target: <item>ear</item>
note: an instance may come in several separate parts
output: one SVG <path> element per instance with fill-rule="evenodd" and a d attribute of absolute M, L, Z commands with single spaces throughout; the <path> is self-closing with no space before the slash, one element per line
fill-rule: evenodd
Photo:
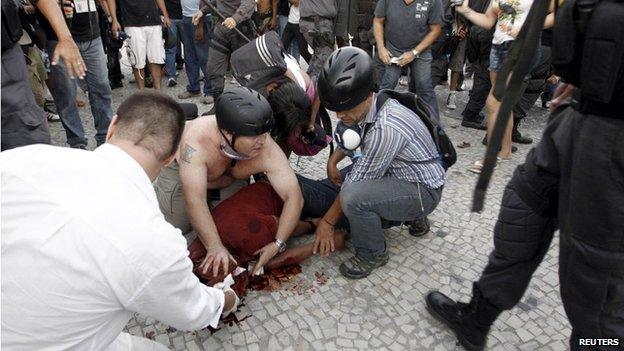
<path fill-rule="evenodd" d="M 167 167 L 175 160 L 176 152 L 169 157 L 163 161 L 163 168 Z"/>
<path fill-rule="evenodd" d="M 269 93 L 270 93 L 277 88 L 278 88 L 278 86 L 277 82 L 271 82 L 265 86 L 266 91 Z"/>
<path fill-rule="evenodd" d="M 111 138 L 112 138 L 118 127 L 119 123 L 119 119 L 118 115 L 114 115 L 109 125 L 106 137 L 106 142 L 109 142 Z"/>

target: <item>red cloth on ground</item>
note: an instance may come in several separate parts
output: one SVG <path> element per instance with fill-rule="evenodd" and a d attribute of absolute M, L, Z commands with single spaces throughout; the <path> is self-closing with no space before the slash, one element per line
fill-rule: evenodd
<path fill-rule="evenodd" d="M 284 203 L 268 182 L 257 182 L 240 190 L 232 196 L 219 204 L 211 213 L 216 225 L 222 243 L 235 258 L 240 266 L 245 267 L 245 264 L 252 260 L 256 251 L 275 240 L 278 224 L 274 216 L 279 216 Z M 189 247 L 189 256 L 195 264 L 200 264 L 207 252 L 198 237 Z"/>

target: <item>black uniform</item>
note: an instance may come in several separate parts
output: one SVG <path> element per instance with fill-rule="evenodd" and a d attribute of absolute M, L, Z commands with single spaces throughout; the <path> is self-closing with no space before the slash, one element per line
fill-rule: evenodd
<path fill-rule="evenodd" d="M 1 36 L 2 46 L 1 63 L 2 67 L 1 84 L 2 91 L 1 98 L 1 127 L 2 135 L 1 147 L 2 151 L 16 147 L 39 143 L 50 144 L 50 136 L 43 110 L 37 105 L 30 85 L 27 68 L 23 52 L 17 43 L 22 34 L 22 29 L 19 19 L 17 7 L 13 0 L 2 0 L 2 23 Z"/>
<path fill-rule="evenodd" d="M 556 228 L 560 230 L 559 278 L 563 304 L 573 329 L 569 344 L 572 350 L 622 350 L 624 343 L 624 38 L 624 2 L 617 0 L 603 0 L 598 3 L 586 22 L 578 21 L 574 14 L 574 0 L 567 0 L 558 13 L 555 32 L 563 33 L 559 38 L 560 47 L 553 46 L 553 63 L 564 80 L 578 87 L 571 105 L 560 108 L 551 115 L 540 142 L 528 155 L 524 164 L 518 167 L 506 188 L 494 233 L 494 249 L 480 279 L 475 283 L 472 301 L 465 308 L 437 292 L 427 295 L 427 303 L 434 316 L 440 318 L 455 331 L 464 346 L 480 349 L 489 328 L 500 312 L 516 305 L 524 293 L 534 272 L 548 250 Z M 594 339 L 592 346 L 583 346 L 578 339 Z M 575 28 L 580 23 L 588 24 L 581 30 Z M 598 345 L 597 339 L 611 340 Z"/>

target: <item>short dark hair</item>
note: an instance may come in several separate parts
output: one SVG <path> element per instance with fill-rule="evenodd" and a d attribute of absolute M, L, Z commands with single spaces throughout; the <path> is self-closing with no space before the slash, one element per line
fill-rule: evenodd
<path fill-rule="evenodd" d="M 121 138 L 132 142 L 136 145 L 142 147 L 151 152 L 160 160 L 165 160 L 176 152 L 181 139 L 185 124 L 185 114 L 180 105 L 172 98 L 161 93 L 145 90 L 133 94 L 120 105 L 117 112 L 119 122 L 116 135 Z"/>
<path fill-rule="evenodd" d="M 270 93 L 268 99 L 274 114 L 275 122 L 275 126 L 272 132 L 272 136 L 278 142 L 286 140 L 291 131 L 298 126 L 306 124 L 309 120 L 311 112 L 311 103 L 306 93 L 297 83 L 291 81 L 281 85 Z"/>

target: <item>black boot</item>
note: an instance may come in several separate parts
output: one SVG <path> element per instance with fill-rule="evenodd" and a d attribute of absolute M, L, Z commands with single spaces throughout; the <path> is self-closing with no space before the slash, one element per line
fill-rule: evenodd
<path fill-rule="evenodd" d="M 470 351 L 483 350 L 486 344 L 487 335 L 491 326 L 498 316 L 502 311 L 495 306 L 489 303 L 482 295 L 479 289 L 474 284 L 473 289 L 473 296 L 469 304 L 453 301 L 445 295 L 437 291 L 431 292 L 426 296 L 426 301 L 427 309 L 434 317 L 448 326 L 455 334 L 460 344 L 466 349 Z"/>
<path fill-rule="evenodd" d="M 467 118 L 465 114 L 463 116 L 461 124 L 464 127 L 471 128 L 479 130 L 486 130 L 487 126 L 482 122 L 486 119 L 485 118 L 480 112 L 480 114 L 475 117 L 477 118 Z"/>
<path fill-rule="evenodd" d="M 522 135 L 519 131 L 518 127 L 521 120 L 517 119 L 519 120 L 514 119 L 514 121 L 512 133 L 512 141 L 516 143 L 525 144 L 530 144 L 533 142 L 532 138 L 523 136 Z"/>

